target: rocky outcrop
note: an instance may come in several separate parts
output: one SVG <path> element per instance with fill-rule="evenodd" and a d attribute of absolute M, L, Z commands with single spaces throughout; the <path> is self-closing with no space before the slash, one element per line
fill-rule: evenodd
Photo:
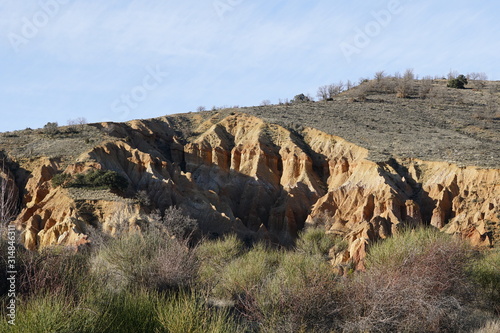
<path fill-rule="evenodd" d="M 291 245 L 298 232 L 306 226 L 318 226 L 345 238 L 350 246 L 333 261 L 343 262 L 354 259 L 359 268 L 363 268 L 363 259 L 371 242 L 387 237 L 402 227 L 429 224 L 450 233 L 456 233 L 468 238 L 476 245 L 489 245 L 496 240 L 499 225 L 500 169 L 463 168 L 445 163 L 408 160 L 370 161 L 368 150 L 313 128 L 307 128 L 298 133 L 245 114 L 239 113 L 223 117 L 216 115 L 207 119 L 198 115 L 169 117 L 118 124 L 104 123 L 97 126 L 114 137 L 95 146 L 64 167 L 56 161 L 47 159 L 37 161 L 26 184 L 22 211 L 16 222 L 24 232 L 25 245 L 32 249 L 55 244 L 78 245 L 89 241 L 88 230 L 90 225 L 109 233 L 116 232 L 117 225 L 125 221 L 128 228 L 137 228 L 142 218 L 154 209 L 164 210 L 174 204 L 198 219 L 202 232 L 215 236 L 232 231 L 249 238 L 263 238 L 286 245 Z M 130 181 L 126 193 L 69 189 L 51 186 L 51 178 L 58 172 L 77 174 L 90 169 L 109 169 L 120 173 Z M 134 199 L 139 192 L 148 194 L 147 204 Z"/>

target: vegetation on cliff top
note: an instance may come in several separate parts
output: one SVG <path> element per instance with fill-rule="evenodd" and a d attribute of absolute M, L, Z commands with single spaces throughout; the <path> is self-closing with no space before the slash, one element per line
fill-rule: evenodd
<path fill-rule="evenodd" d="M 66 173 L 62 173 L 55 175 L 52 179 L 52 185 L 55 187 L 61 186 L 66 187 L 83 187 L 99 189 L 99 188 L 123 191 L 128 187 L 128 180 L 117 172 L 110 170 L 91 170 L 84 174 L 71 175 Z"/>

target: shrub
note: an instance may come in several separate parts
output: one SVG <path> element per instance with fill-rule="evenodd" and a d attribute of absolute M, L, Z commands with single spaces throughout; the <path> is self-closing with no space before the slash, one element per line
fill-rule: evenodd
<path fill-rule="evenodd" d="M 322 86 L 318 88 L 317 96 L 318 96 L 320 100 L 333 100 L 334 97 L 345 91 L 345 87 L 346 87 L 342 81 L 340 81 L 336 84 L 333 84 Z M 303 101 L 309 101 L 310 99 L 306 96 L 304 96 L 308 99 Z M 299 99 L 302 98 L 301 96 Z"/>
<path fill-rule="evenodd" d="M 149 285 L 155 287 L 160 290 L 175 289 L 191 285 L 197 279 L 198 266 L 198 262 L 196 258 L 195 253 L 188 248 L 187 244 L 176 240 L 171 240 L 166 247 L 161 248 L 156 255 L 153 262 L 153 271 L 149 279 Z"/>
<path fill-rule="evenodd" d="M 275 272 L 264 279 L 262 287 L 256 290 L 246 298 L 244 305 L 244 311 L 252 319 L 260 323 L 264 332 L 331 332 L 333 328 L 338 327 L 339 304 L 339 293 L 331 266 L 320 256 L 316 255 L 312 256 L 304 253 L 288 252 L 283 254 L 281 262 Z"/>
<path fill-rule="evenodd" d="M 368 270 L 345 282 L 343 289 L 346 304 L 342 311 L 345 319 L 343 330 L 348 331 L 393 331 L 416 332 L 455 332 L 469 326 L 472 319 L 466 305 L 470 301 L 472 288 L 465 273 L 466 265 L 470 258 L 468 250 L 462 242 L 432 229 L 420 229 L 403 232 L 373 246 L 370 250 L 367 257 Z"/>
<path fill-rule="evenodd" d="M 410 81 L 403 78 L 404 79 L 399 79 L 397 84 L 396 87 L 396 96 L 399 98 L 408 98 L 410 95 L 413 89 L 413 81 Z"/>
<path fill-rule="evenodd" d="M 45 126 L 44 124 L 43 132 L 48 135 L 52 136 L 58 134 L 59 132 L 59 126 L 57 122 L 48 122 Z"/>
<path fill-rule="evenodd" d="M 128 186 L 128 180 L 124 177 L 114 171 L 108 170 L 95 170 L 93 171 L 89 171 L 84 177 L 85 185 L 92 187 L 105 187 L 116 190 L 121 190 L 121 191 L 125 190 Z"/>
<path fill-rule="evenodd" d="M 317 93 L 317 97 L 321 100 L 328 100 L 329 98 L 328 89 L 328 85 L 324 85 L 319 87 Z"/>
<path fill-rule="evenodd" d="M 338 312 L 338 291 L 335 284 L 335 276 L 330 266 L 322 255 L 311 255 L 304 252 L 282 251 L 271 249 L 259 244 L 249 251 L 241 255 L 234 243 L 222 249 L 230 260 L 230 254 L 240 255 L 228 263 L 224 262 L 216 279 L 218 283 L 213 290 L 213 295 L 234 301 L 236 307 L 242 315 L 252 322 L 259 325 L 262 332 L 297 332 L 305 330 L 311 330 L 317 332 L 330 332 Z M 209 275 L 217 275 L 216 269 Z M 206 252 L 220 252 L 211 250 Z"/>
<path fill-rule="evenodd" d="M 126 178 L 114 171 L 108 170 L 91 170 L 84 174 L 77 174 L 73 176 L 69 174 L 63 173 L 55 175 L 52 179 L 52 185 L 55 187 L 59 186 L 68 187 L 79 187 L 102 188 L 106 188 L 119 191 L 125 191 L 128 186 L 128 181 Z"/>
<path fill-rule="evenodd" d="M 151 199 L 147 191 L 143 190 L 141 190 L 136 192 L 135 198 L 140 205 L 145 206 L 150 206 L 151 204 Z"/>
<path fill-rule="evenodd" d="M 109 292 L 100 292 L 99 298 L 95 298 L 86 302 L 81 306 L 87 308 L 94 316 L 98 315 L 93 326 L 87 331 L 94 332 L 109 332 L 126 333 L 131 331 L 131 329 L 135 332 L 161 332 L 161 325 L 158 317 L 156 313 L 158 309 L 165 306 L 165 301 L 163 297 L 154 291 L 149 291 L 136 286 L 135 291 Z"/>
<path fill-rule="evenodd" d="M 25 251 L 19 253 L 19 260 L 20 264 L 18 281 L 19 285 L 19 293 L 27 296 L 37 294 L 51 293 L 52 295 L 61 294 L 68 296 L 78 297 L 78 291 L 88 286 L 90 282 L 87 278 L 89 275 L 89 257 L 83 253 L 75 253 L 72 250 L 64 248 L 49 248 L 38 252 Z"/>
<path fill-rule="evenodd" d="M 194 219 L 183 213 L 182 209 L 171 206 L 165 211 L 164 216 L 162 220 L 163 224 L 172 235 L 179 239 L 189 239 L 193 237 L 198 231 L 198 221 Z"/>
<path fill-rule="evenodd" d="M 430 93 L 432 89 L 433 81 L 431 77 L 429 76 L 425 77 L 421 80 L 419 91 L 419 97 L 421 97 L 423 99 L 427 98 Z"/>
<path fill-rule="evenodd" d="M 315 255 L 328 256 L 330 249 L 335 245 L 335 241 L 334 236 L 326 234 L 324 230 L 319 228 L 309 228 L 302 232 L 299 236 L 299 238 L 296 243 L 296 247 L 298 251 L 301 251 L 309 255 Z"/>
<path fill-rule="evenodd" d="M 87 309 L 79 308 L 73 303 L 67 300 L 63 295 L 43 294 L 32 298 L 17 302 L 15 326 L 8 324 L 6 320 L 0 320 L 0 332 L 24 333 L 26 332 L 33 333 L 60 332 L 93 332 L 94 321 L 99 317 Z"/>
<path fill-rule="evenodd" d="M 311 100 L 311 98 L 303 94 L 299 94 L 294 97 L 291 102 L 294 103 L 299 103 L 310 102 Z"/>
<path fill-rule="evenodd" d="M 161 290 L 181 287 L 189 284 L 195 279 L 197 269 L 195 257 L 185 244 L 154 231 L 150 231 L 143 234 L 126 234 L 116 239 L 111 240 L 106 246 L 101 247 L 92 259 L 92 269 L 94 274 L 101 277 L 104 284 L 113 290 L 121 290 L 143 286 Z"/>
<path fill-rule="evenodd" d="M 260 287 L 265 278 L 275 271 L 280 261 L 282 254 L 281 252 L 267 248 L 262 244 L 258 244 L 253 249 L 232 261 L 224 268 L 219 279 L 220 283 L 214 289 L 215 295 L 220 297 L 227 298 L 237 301 L 244 301 L 246 297 L 250 294 L 250 291 Z"/>
<path fill-rule="evenodd" d="M 486 323 L 483 327 L 473 332 L 476 333 L 496 333 L 500 332 L 500 320 L 498 319 L 496 320 L 491 320 Z"/>
<path fill-rule="evenodd" d="M 459 75 L 458 77 L 454 78 L 450 78 L 448 81 L 447 87 L 459 89 L 464 89 L 468 82 L 467 78 L 463 75 Z"/>
<path fill-rule="evenodd" d="M 70 174 L 64 173 L 60 173 L 55 175 L 54 175 L 51 181 L 53 187 L 57 187 L 61 186 L 65 187 L 72 179 L 72 177 Z"/>
<path fill-rule="evenodd" d="M 239 332 L 243 331 L 232 317 L 228 311 L 209 307 L 196 292 L 181 292 L 178 294 L 170 297 L 158 307 L 157 312 L 158 317 L 161 327 L 161 331 L 172 333 L 200 333 L 211 332 L 216 333 L 235 332 Z"/>
<path fill-rule="evenodd" d="M 494 309 L 498 315 L 500 312 L 500 250 L 497 249 L 485 254 L 481 254 L 479 258 L 473 261 L 469 271 L 474 281 L 479 284 L 483 291 L 483 293 L 487 298 L 490 304 L 490 308 Z"/>
<path fill-rule="evenodd" d="M 235 235 L 227 235 L 224 239 L 211 241 L 203 241 L 196 249 L 196 255 L 200 264 L 199 271 L 199 282 L 210 290 L 221 281 L 221 273 L 229 263 L 242 255 L 245 250 L 243 242 Z"/>
<path fill-rule="evenodd" d="M 379 71 L 375 73 L 374 78 L 379 84 L 384 78 L 385 80 L 386 76 L 384 72 L 385 71 Z"/>

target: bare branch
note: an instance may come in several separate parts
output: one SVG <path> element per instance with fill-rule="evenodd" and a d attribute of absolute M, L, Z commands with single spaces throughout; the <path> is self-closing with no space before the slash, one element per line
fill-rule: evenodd
<path fill-rule="evenodd" d="M 16 215 L 18 202 L 17 193 L 16 187 L 10 172 L 7 167 L 5 158 L 1 158 L 0 161 L 0 220 L 2 227 L 8 224 L 14 219 Z"/>

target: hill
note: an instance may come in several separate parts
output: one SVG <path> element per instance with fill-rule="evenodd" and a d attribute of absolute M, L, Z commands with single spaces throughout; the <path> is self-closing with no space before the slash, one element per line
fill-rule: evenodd
<path fill-rule="evenodd" d="M 381 81 L 369 81 L 340 94 L 330 101 L 290 103 L 243 108 L 231 108 L 175 115 L 123 123 L 101 123 L 3 133 L 0 137 L 0 147 L 8 162 L 3 168 L 2 179 L 19 195 L 16 224 L 23 233 L 23 242 L 30 250 L 58 244 L 77 246 L 91 242 L 93 231 L 114 234 L 118 229 L 140 229 L 151 213 L 160 214 L 171 206 L 179 207 L 198 221 L 197 231 L 214 238 L 233 231 L 248 241 L 263 239 L 287 246 L 292 244 L 299 231 L 308 226 L 318 226 L 347 240 L 348 246 L 343 253 L 334 254 L 331 261 L 337 265 L 353 260 L 362 268 L 367 247 L 374 241 L 388 237 L 402 227 L 429 224 L 449 233 L 462 235 L 477 245 L 488 246 L 498 243 L 500 217 L 498 201 L 500 197 L 498 83 L 488 81 L 482 88 L 462 90 L 447 88 L 445 81 L 433 80 L 431 91 L 424 97 L 418 94 L 425 82 L 414 80 L 405 98 L 398 98 L 394 92 L 399 79 L 387 78 Z M 108 180 L 97 179 L 97 170 L 102 170 Z M 125 187 L 112 183 L 123 178 Z"/>

